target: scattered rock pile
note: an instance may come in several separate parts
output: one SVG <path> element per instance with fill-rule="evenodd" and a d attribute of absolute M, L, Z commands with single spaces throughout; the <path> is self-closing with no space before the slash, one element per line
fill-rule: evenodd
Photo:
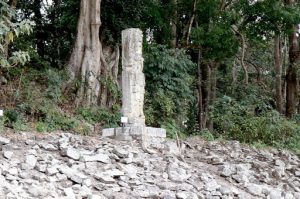
<path fill-rule="evenodd" d="M 109 139 L 102 139 L 87 137 L 83 137 L 66 133 L 39 136 L 32 134 L 23 134 L 19 137 L 10 138 L 0 137 L 1 156 L 0 161 L 0 198 L 18 199 L 41 198 L 49 199 L 56 198 L 76 199 L 78 198 L 99 199 L 111 198 L 120 199 L 140 198 L 187 199 L 205 198 L 209 199 L 228 198 L 244 198 L 296 199 L 300 198 L 300 161 L 298 157 L 290 152 L 277 150 L 262 150 L 240 146 L 239 142 L 205 142 L 198 138 L 193 138 L 184 142 L 180 151 L 172 141 L 167 142 L 164 149 L 158 149 L 154 151 L 142 149 L 138 142 L 122 142 Z"/>

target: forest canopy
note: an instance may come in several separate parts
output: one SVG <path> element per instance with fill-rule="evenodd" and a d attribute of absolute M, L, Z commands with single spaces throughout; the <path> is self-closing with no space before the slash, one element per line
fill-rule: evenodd
<path fill-rule="evenodd" d="M 129 0 L 0 0 L 0 109 L 5 109 L 5 116 L 0 119 L 0 132 L 5 128 L 11 128 L 16 131 L 33 130 L 43 132 L 48 131 L 63 130 L 86 134 L 99 131 L 100 128 L 118 126 L 120 118 L 121 96 L 119 79 L 121 68 L 121 31 L 127 28 L 140 28 L 144 34 L 144 71 L 146 78 L 145 112 L 147 125 L 166 128 L 170 137 L 185 137 L 191 135 L 200 135 L 210 139 L 234 139 L 253 144 L 283 147 L 300 152 L 300 112 L 299 83 L 300 51 L 300 2 L 296 0 L 265 0 L 259 1 L 245 0 Z"/>

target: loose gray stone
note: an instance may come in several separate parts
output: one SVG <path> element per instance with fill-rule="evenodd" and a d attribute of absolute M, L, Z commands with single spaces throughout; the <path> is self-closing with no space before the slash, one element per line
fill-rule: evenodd
<path fill-rule="evenodd" d="M 59 149 L 57 147 L 52 144 L 41 144 L 40 146 L 44 149 L 48 151 L 56 151 Z"/>
<path fill-rule="evenodd" d="M 178 164 L 174 163 L 170 163 L 168 167 L 168 171 L 167 169 L 168 175 L 170 180 L 177 182 L 183 182 L 188 179 L 191 175 L 189 174 L 188 173 L 185 169 L 181 168 Z"/>
<path fill-rule="evenodd" d="M 96 179 L 103 183 L 108 184 L 112 184 L 116 182 L 115 179 L 108 175 L 100 173 L 96 173 L 94 176 Z"/>
<path fill-rule="evenodd" d="M 118 156 L 118 157 L 123 158 L 127 158 L 129 155 L 128 151 L 127 151 L 124 149 L 117 147 L 115 147 L 112 152 Z"/>
<path fill-rule="evenodd" d="M 87 180 L 87 176 L 67 166 L 63 165 L 58 168 L 58 169 L 61 173 L 65 174 L 69 179 L 76 183 L 81 184 L 82 184 L 82 183 L 86 178 Z"/>
<path fill-rule="evenodd" d="M 67 147 L 69 148 L 66 148 L 64 153 L 65 153 L 66 156 L 75 160 L 79 160 L 80 158 L 80 154 L 77 150 L 72 147 Z"/>
<path fill-rule="evenodd" d="M 182 191 L 184 192 L 178 192 L 176 195 L 177 198 L 180 199 L 198 199 L 198 198 L 197 194 L 190 192 Z"/>
<path fill-rule="evenodd" d="M 205 183 L 205 190 L 210 192 L 215 191 L 220 188 L 220 186 L 215 180 L 211 179 L 210 181 Z"/>
<path fill-rule="evenodd" d="M 98 195 L 92 194 L 93 195 L 89 195 L 87 199 L 108 199 L 106 197 L 102 195 Z"/>
<path fill-rule="evenodd" d="M 263 189 L 263 187 L 259 185 L 255 184 L 248 184 L 246 188 L 249 193 L 255 196 L 261 196 Z"/>
<path fill-rule="evenodd" d="M 12 157 L 14 153 L 11 151 L 5 151 L 4 150 L 3 155 L 5 158 L 10 160 Z"/>
<path fill-rule="evenodd" d="M 74 193 L 72 188 L 65 188 L 64 191 L 65 196 L 66 195 L 68 199 L 76 199 L 76 197 Z"/>
<path fill-rule="evenodd" d="M 28 166 L 29 169 L 33 169 L 35 166 L 37 162 L 37 158 L 33 155 L 27 155 L 26 158 L 25 162 Z"/>
<path fill-rule="evenodd" d="M 52 176 L 59 172 L 57 168 L 55 167 L 49 167 L 46 169 L 46 173 L 48 176 Z"/>
<path fill-rule="evenodd" d="M 0 145 L 5 145 L 10 143 L 10 140 L 6 138 L 0 136 Z"/>
<path fill-rule="evenodd" d="M 278 190 L 273 190 L 269 193 L 268 198 L 273 199 L 282 199 L 282 192 Z"/>
<path fill-rule="evenodd" d="M 97 154 L 93 156 L 87 155 L 83 155 L 81 158 L 83 162 L 100 162 L 108 164 L 112 162 L 111 161 L 108 155 L 104 154 Z"/>

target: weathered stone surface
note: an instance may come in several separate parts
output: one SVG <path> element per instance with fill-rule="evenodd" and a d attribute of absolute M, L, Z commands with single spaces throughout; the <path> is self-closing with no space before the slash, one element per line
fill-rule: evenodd
<path fill-rule="evenodd" d="M 64 149 L 62 149 L 62 155 L 64 155 L 70 158 L 75 160 L 79 160 L 80 158 L 80 154 L 77 150 L 72 147 L 68 147 Z"/>
<path fill-rule="evenodd" d="M 24 162 L 28 165 L 28 169 L 33 169 L 35 166 L 37 162 L 37 158 L 33 155 L 27 155 L 26 157 L 26 161 Z"/>
<path fill-rule="evenodd" d="M 10 160 L 12 158 L 13 154 L 13 152 L 11 151 L 5 151 L 4 150 L 3 155 L 5 158 Z"/>
<path fill-rule="evenodd" d="M 174 146 L 175 142 L 169 141 L 170 145 L 165 145 L 165 149 L 158 150 L 154 153 L 149 153 L 141 147 L 139 140 L 132 142 L 120 142 L 113 139 L 104 138 L 100 140 L 87 137 L 80 137 L 69 134 L 59 134 L 43 139 L 43 145 L 52 144 L 54 148 L 59 148 L 59 150 L 49 150 L 34 144 L 40 142 L 36 141 L 30 142 L 30 138 L 26 138 L 30 144 L 21 141 L 16 147 L 14 143 L 7 144 L 3 151 L 13 151 L 13 156 L 9 159 L 0 157 L 0 198 L 43 198 L 47 199 L 58 198 L 117 198 L 121 199 L 134 198 L 163 198 L 167 199 L 192 198 L 216 198 L 220 199 L 227 198 L 268 198 L 295 199 L 300 198 L 300 185 L 298 173 L 300 164 L 299 158 L 290 152 L 274 150 L 260 152 L 256 149 L 239 145 L 236 141 L 226 143 L 197 141 L 197 138 L 185 141 L 186 148 L 183 147 L 180 155 L 174 155 L 167 146 Z M 69 156 L 61 156 L 61 151 L 68 148 L 74 149 L 81 154 L 79 159 Z M 279 174 L 273 174 L 280 171 L 283 178 L 278 178 Z M 221 166 L 218 160 L 222 160 Z"/>
<path fill-rule="evenodd" d="M 117 147 L 116 146 L 113 150 L 113 153 L 117 155 L 118 157 L 123 158 L 127 158 L 129 155 L 128 151 L 127 151 L 124 149 Z"/>
<path fill-rule="evenodd" d="M 143 63 L 142 50 L 143 34 L 141 30 L 132 28 L 131 29 L 122 30 L 122 94 L 122 115 L 128 118 L 128 126 L 145 126 L 145 117 L 143 111 L 144 100 L 145 86 L 145 77 L 143 71 Z"/>
<path fill-rule="evenodd" d="M 5 145 L 10 143 L 10 140 L 1 136 L 0 137 L 0 145 Z"/>
<path fill-rule="evenodd" d="M 177 182 L 183 182 L 188 179 L 191 175 L 189 174 L 188 173 L 185 169 L 181 168 L 178 164 L 174 163 L 170 163 L 168 167 L 168 175 L 170 180 Z"/>

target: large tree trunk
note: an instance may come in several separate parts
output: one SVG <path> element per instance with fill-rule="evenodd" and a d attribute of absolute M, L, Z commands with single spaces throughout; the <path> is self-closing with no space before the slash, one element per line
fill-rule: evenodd
<path fill-rule="evenodd" d="M 209 116 L 209 107 L 211 100 L 211 68 L 209 64 L 207 63 L 202 63 L 201 66 L 201 73 L 202 83 L 201 81 L 202 89 L 202 124 L 204 128 L 210 127 L 208 126 Z"/>
<path fill-rule="evenodd" d="M 200 131 L 204 129 L 205 125 L 203 123 L 203 106 L 202 97 L 203 99 L 202 92 L 202 82 L 201 65 L 201 50 L 199 50 L 198 53 L 198 58 L 197 62 L 198 74 L 197 72 L 198 79 L 197 83 L 198 93 L 198 123 L 199 129 Z"/>
<path fill-rule="evenodd" d="M 37 27 L 38 27 L 35 31 L 36 43 L 37 47 L 37 51 L 39 55 L 39 56 L 43 58 L 45 54 L 45 48 L 44 37 L 45 37 L 41 29 L 42 29 L 43 22 L 42 21 L 43 17 L 41 11 L 41 6 L 42 0 L 34 0 L 33 4 L 34 20 L 35 22 Z"/>
<path fill-rule="evenodd" d="M 172 0 L 173 7 L 173 11 L 172 15 L 173 15 L 171 22 L 171 46 L 174 48 L 178 47 L 177 46 L 177 0 Z"/>
<path fill-rule="evenodd" d="M 282 75 L 282 65 L 281 67 L 282 61 L 281 51 L 280 36 L 278 35 L 275 36 L 274 45 L 274 60 L 275 78 L 275 89 L 276 107 L 278 112 L 281 113 L 283 112 L 283 108 L 282 91 L 282 83 L 281 79 Z"/>
<path fill-rule="evenodd" d="M 217 69 L 220 63 L 214 62 L 210 64 L 211 71 L 210 82 L 210 97 L 209 106 L 213 105 L 216 99 L 217 90 Z M 213 121 L 209 118 L 208 124 L 208 129 L 211 131 L 213 131 Z M 210 110 L 208 108 L 208 114 Z"/>
<path fill-rule="evenodd" d="M 110 85 L 108 81 L 116 85 L 118 61 L 119 57 L 119 47 L 103 50 L 99 37 L 99 30 L 101 25 L 100 14 L 100 10 L 101 0 L 81 0 L 80 14 L 77 29 L 77 35 L 75 44 L 69 61 L 68 68 L 72 79 L 78 78 L 82 82 L 77 92 L 76 105 L 94 106 L 99 105 L 107 107 L 112 105 L 110 96 L 111 94 L 108 90 Z M 104 50 L 106 53 L 107 61 L 104 55 Z M 110 61 L 113 58 L 115 62 Z"/>
<path fill-rule="evenodd" d="M 299 41 L 299 37 L 297 36 L 298 26 L 299 25 L 295 25 L 291 28 L 293 29 L 292 33 L 290 33 L 289 38 L 289 62 L 288 69 L 286 77 L 287 90 L 286 91 L 286 117 L 291 118 L 294 114 L 295 113 L 298 100 L 298 93 L 299 93 L 298 89 L 299 85 L 298 78 L 297 72 L 298 72 L 297 68 L 297 64 L 299 61 L 300 56 Z M 288 0 L 286 1 L 287 5 L 293 5 L 295 4 L 295 0 Z"/>

